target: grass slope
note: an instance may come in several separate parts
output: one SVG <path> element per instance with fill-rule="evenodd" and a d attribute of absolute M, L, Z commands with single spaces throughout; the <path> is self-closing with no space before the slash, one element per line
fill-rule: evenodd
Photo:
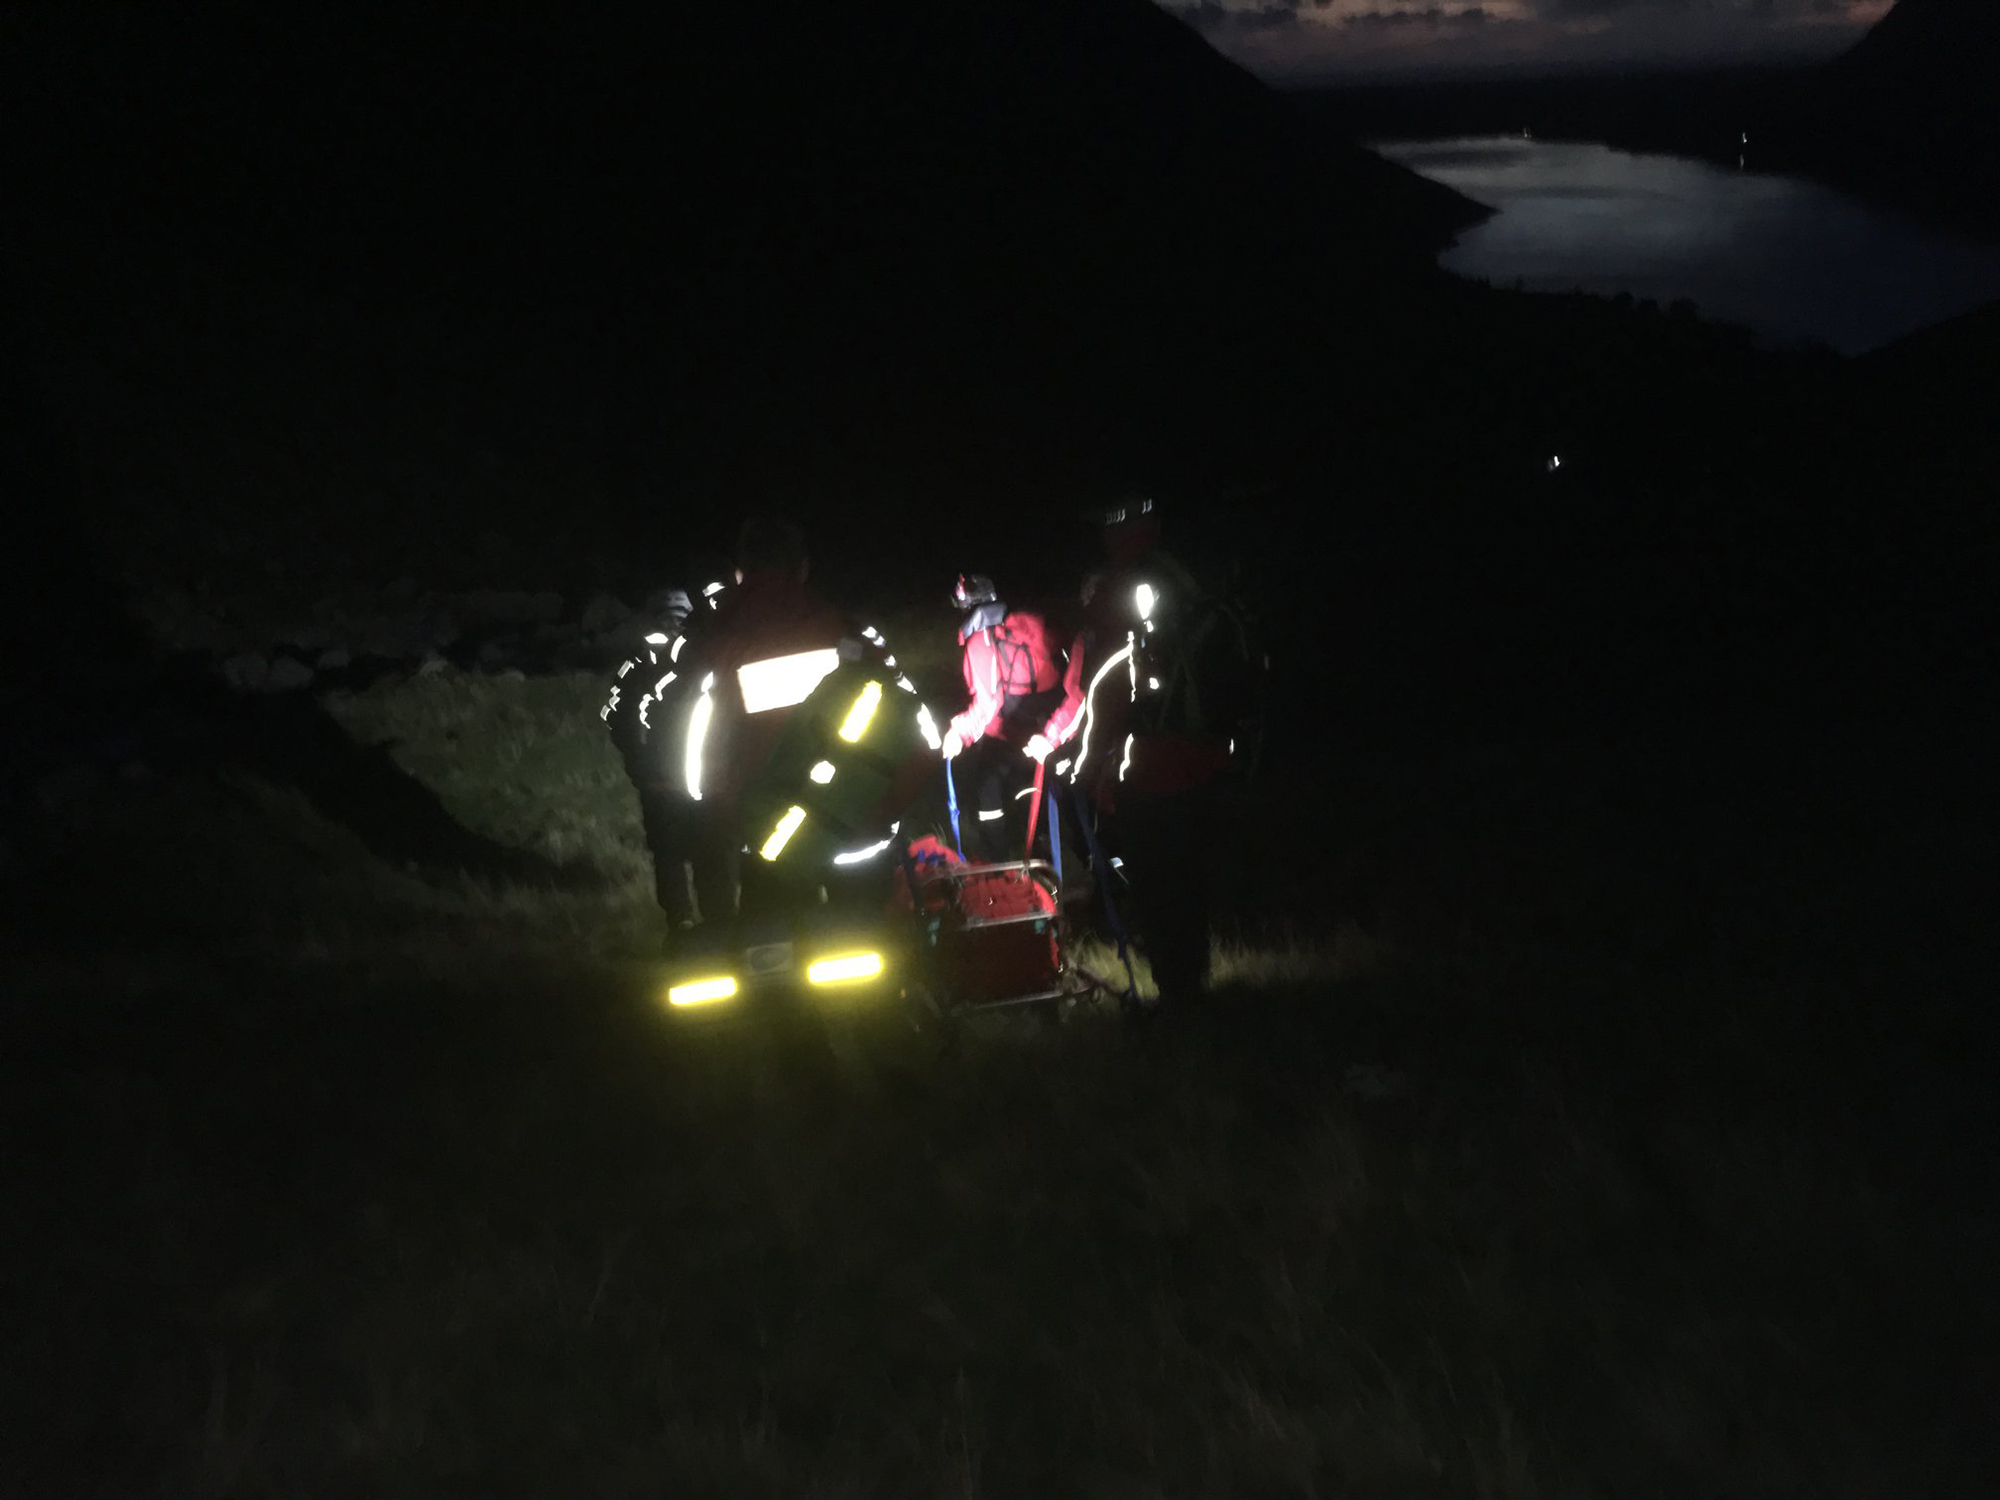
<path fill-rule="evenodd" d="M 1315 798 L 1251 799 L 1247 864 L 1214 1028 L 1135 1040 L 1110 1022 L 976 1032 L 950 1061 L 896 1026 L 858 1026 L 836 1053 L 812 1035 L 677 1030 L 642 982 L 649 913 L 636 823 L 583 679 L 512 683 L 447 675 L 387 684 L 326 706 L 484 839 L 545 856 L 559 881 L 387 867 L 370 840 L 270 770 L 95 787 L 63 815 L 72 876 L 125 914 L 13 993 L 6 1024 L 8 1360 L 0 1493 L 81 1495 L 1869 1496 L 1977 1493 L 1993 1475 L 1979 1381 L 1994 1324 L 1983 1284 L 1997 1239 L 1964 1081 L 1948 1061 L 1978 968 L 1960 880 L 1984 842 L 1948 759 L 1910 742 L 1688 734 L 1350 759 Z M 1849 794 L 1858 760 L 1874 767 L 1866 802 Z"/>

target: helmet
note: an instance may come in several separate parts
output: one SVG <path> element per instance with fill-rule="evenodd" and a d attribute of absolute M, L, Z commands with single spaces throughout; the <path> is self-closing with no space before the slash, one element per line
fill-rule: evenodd
<path fill-rule="evenodd" d="M 1122 501 L 1100 512 L 1103 545 L 1107 557 L 1117 564 L 1131 563 L 1160 545 L 1160 517 L 1155 501 L 1140 496 Z"/>
<path fill-rule="evenodd" d="M 654 622 L 678 628 L 692 612 L 692 603 L 685 589 L 671 587 L 654 590 L 647 598 L 645 610 L 646 616 Z"/>
<path fill-rule="evenodd" d="M 1154 499 L 1148 497 L 1132 497 L 1103 508 L 1099 513 L 1100 522 L 1106 529 L 1125 525 L 1157 524 Z"/>
<path fill-rule="evenodd" d="M 957 609 L 964 610 L 995 602 L 998 598 L 997 590 L 991 579 L 983 575 L 973 574 L 961 574 L 955 586 L 952 602 Z"/>

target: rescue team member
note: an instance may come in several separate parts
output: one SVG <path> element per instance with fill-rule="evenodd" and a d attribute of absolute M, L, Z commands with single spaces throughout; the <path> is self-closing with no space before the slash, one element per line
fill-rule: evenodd
<path fill-rule="evenodd" d="M 990 579 L 980 575 L 960 575 L 952 599 L 962 616 L 959 628 L 963 674 L 970 705 L 951 720 L 943 736 L 942 752 L 947 760 L 959 759 L 958 786 L 973 815 L 966 827 L 966 854 L 975 860 L 992 861 L 1021 857 L 1026 811 L 1020 795 L 1031 786 L 1033 761 L 1045 761 L 1073 723 L 1056 730 L 1052 722 L 1065 703 L 1064 666 L 1053 653 L 1046 623 L 1037 612 L 1009 610 Z"/>
<path fill-rule="evenodd" d="M 1163 1010 L 1186 1011 L 1200 1000 L 1209 974 L 1215 852 L 1222 787 L 1239 739 L 1253 734 L 1251 705 L 1260 702 L 1263 661 L 1230 605 L 1207 592 L 1162 542 L 1158 513 L 1149 499 L 1110 508 L 1101 517 L 1106 566 L 1086 584 L 1083 627 L 1072 649 L 1071 684 L 1080 685 L 1083 702 L 1071 777 L 1083 799 L 1105 816 L 1135 899 L 1137 936 L 1151 963 Z"/>
<path fill-rule="evenodd" d="M 649 596 L 643 614 L 647 629 L 637 651 L 619 666 L 601 715 L 639 799 L 644 835 L 654 867 L 655 894 L 671 935 L 693 926 L 698 919 L 690 878 L 690 863 L 694 856 L 694 809 L 680 772 L 679 740 L 691 696 L 679 663 L 692 638 L 698 638 L 722 602 L 726 586 L 714 581 L 703 589 L 698 603 L 681 587 L 664 588 Z"/>
<path fill-rule="evenodd" d="M 643 613 L 647 629 L 638 650 L 619 666 L 601 715 L 639 800 L 645 841 L 654 867 L 655 897 L 671 930 L 691 925 L 694 917 L 687 870 L 688 799 L 656 755 L 649 755 L 646 740 L 657 688 L 667 687 L 673 674 L 671 659 L 678 652 L 693 605 L 684 589 L 667 588 L 650 595 Z"/>
<path fill-rule="evenodd" d="M 768 830 L 747 828 L 744 793 L 754 787 L 763 796 L 793 715 L 844 662 L 893 671 L 886 644 L 872 629 L 858 629 L 808 584 L 810 568 L 803 535 L 796 524 L 782 517 L 759 513 L 746 519 L 738 537 L 736 581 L 700 638 L 680 663 L 690 696 L 683 730 L 676 731 L 682 781 L 695 812 L 694 886 L 703 922 L 725 919 L 743 908 L 762 908 L 777 901 L 777 882 L 791 867 L 781 868 Z M 744 847 L 753 834 L 770 854 L 744 864 Z"/>

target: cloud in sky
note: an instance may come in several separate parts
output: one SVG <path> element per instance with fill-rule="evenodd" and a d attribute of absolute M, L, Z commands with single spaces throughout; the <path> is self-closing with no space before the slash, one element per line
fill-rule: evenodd
<path fill-rule="evenodd" d="M 1832 55 L 1888 11 L 1893 0 L 1432 0 L 1158 0 L 1240 62 L 1272 80 L 1510 70 L 1617 64 L 1781 61 Z"/>

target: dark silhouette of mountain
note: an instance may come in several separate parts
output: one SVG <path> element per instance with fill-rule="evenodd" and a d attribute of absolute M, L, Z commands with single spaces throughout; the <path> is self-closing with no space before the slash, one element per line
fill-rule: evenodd
<path fill-rule="evenodd" d="M 1146 0 L 1051 0 L 1033 5 L 901 0 L 860 8 L 794 0 L 737 7 L 493 7 L 429 0 L 411 5 L 82 7 L 9 20 L 20 87 L 10 90 L 36 204 L 16 286 L 34 285 L 50 339 L 94 347 L 88 376 L 146 429 L 115 446 L 165 445 L 167 466 L 205 473 L 179 501 L 213 517 L 205 548 L 271 549 L 271 467 L 286 470 L 287 546 L 394 574 L 397 555 L 439 557 L 497 526 L 602 540 L 714 524 L 714 501 L 662 522 L 664 496 L 854 498 L 933 515 L 939 492 L 1017 494 L 1062 471 L 1109 483 L 1222 402 L 1254 414 L 1273 399 L 1257 353 L 1275 330 L 1318 329 L 1347 344 L 1425 295 L 1431 251 L 1478 210 L 1456 196 L 1301 123 L 1280 100 Z"/>
<path fill-rule="evenodd" d="M 1848 54 L 1817 72 L 1791 135 L 1800 158 L 1820 170 L 1897 194 L 1927 208 L 1948 213 L 1990 231 L 2000 227 L 2000 112 L 1994 108 L 1994 79 L 2000 76 L 2000 10 L 1982 0 L 1902 0 Z"/>
<path fill-rule="evenodd" d="M 1835 70 L 1862 79 L 1922 84 L 1933 93 L 1933 104 L 1957 109 L 1974 100 L 1990 103 L 1993 70 L 2000 65 L 2000 12 L 1982 0 L 1899 0 L 1892 10 L 1834 65 Z"/>

